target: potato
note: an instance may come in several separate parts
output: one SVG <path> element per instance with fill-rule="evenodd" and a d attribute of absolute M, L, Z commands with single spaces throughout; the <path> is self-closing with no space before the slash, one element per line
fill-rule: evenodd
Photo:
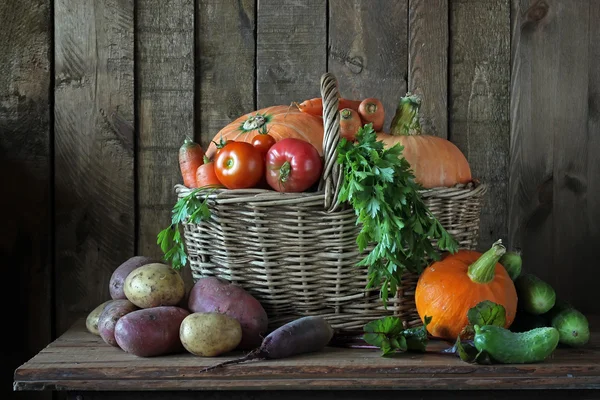
<path fill-rule="evenodd" d="M 117 323 L 115 329 L 115 338 L 120 348 L 129 353 L 142 357 L 148 357 L 180 352 L 185 350 L 180 340 L 179 333 L 181 322 L 191 313 L 183 308 L 172 306 L 161 306 L 134 311 L 121 318 Z"/>
<path fill-rule="evenodd" d="M 149 257 L 143 256 L 134 256 L 122 263 L 112 274 L 109 283 L 109 291 L 112 299 L 127 299 L 127 298 L 124 292 L 124 283 L 127 276 L 135 269 L 147 264 L 156 263 L 157 261 Z"/>
<path fill-rule="evenodd" d="M 185 285 L 180 273 L 168 265 L 160 263 L 152 263 L 134 269 L 127 277 L 124 284 L 124 292 L 128 300 L 141 308 L 148 308 L 162 306 L 175 306 L 182 300 L 185 295 Z"/>
<path fill-rule="evenodd" d="M 199 279 L 193 287 L 189 295 L 188 308 L 192 313 L 205 312 L 215 312 L 224 314 L 236 319 L 240 323 L 242 330 L 242 339 L 238 347 L 240 349 L 253 349 L 259 346 L 268 328 L 268 318 L 266 313 L 260 302 L 241 287 L 232 284 L 226 280 L 215 277 L 205 277 Z"/>
<path fill-rule="evenodd" d="M 98 329 L 98 324 L 99 318 L 104 308 L 113 300 L 109 300 L 102 303 L 92 310 L 88 315 L 86 319 L 86 327 L 88 331 L 95 335 L 100 336 Z"/>
<path fill-rule="evenodd" d="M 104 308 L 98 319 L 98 327 L 99 333 L 103 340 L 108 344 L 115 347 L 119 347 L 115 339 L 114 334 L 115 326 L 119 319 L 125 315 L 138 309 L 138 307 L 128 300 L 117 299 L 119 300 L 114 300 Z"/>
<path fill-rule="evenodd" d="M 179 333 L 181 341 L 186 350 L 195 355 L 207 357 L 213 357 L 234 350 L 239 344 L 242 338 L 242 331 L 240 323 L 235 319 L 224 314 L 211 312 L 209 313 L 193 313 L 189 315 L 182 321 Z"/>

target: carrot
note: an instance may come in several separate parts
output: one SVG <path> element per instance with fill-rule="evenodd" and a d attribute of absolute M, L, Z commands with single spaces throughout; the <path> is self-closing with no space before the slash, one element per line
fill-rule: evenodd
<path fill-rule="evenodd" d="M 179 150 L 179 165 L 185 187 L 196 188 L 196 172 L 199 166 L 203 164 L 204 151 L 201 146 L 187 137 Z"/>
<path fill-rule="evenodd" d="M 203 371 L 207 371 L 227 365 L 236 364 L 248 361 L 255 360 L 280 359 L 300 354 L 319 351 L 329 344 L 333 336 L 334 331 L 330 324 L 324 318 L 316 316 L 307 316 L 292 321 L 278 328 L 265 337 L 260 347 L 243 357 L 231 360 L 205 368 Z"/>
<path fill-rule="evenodd" d="M 315 98 L 306 100 L 301 103 L 296 105 L 300 111 L 308 113 L 319 116 L 322 116 L 323 112 L 323 103 L 322 98 Z M 361 102 L 360 100 L 352 100 L 343 98 L 339 98 L 338 110 L 341 110 L 345 108 L 350 108 L 358 111 L 358 108 Z"/>
<path fill-rule="evenodd" d="M 214 171 L 214 163 L 205 156 L 203 158 L 203 164 L 198 167 L 196 173 L 196 188 L 211 187 L 219 187 L 223 186 L 217 177 Z"/>
<path fill-rule="evenodd" d="M 383 105 L 379 99 L 375 98 L 366 98 L 359 104 L 358 111 L 362 120 L 364 124 L 372 123 L 374 131 L 381 131 L 383 127 L 385 116 L 384 109 Z"/>
<path fill-rule="evenodd" d="M 360 116 L 357 111 L 350 108 L 345 108 L 340 111 L 340 133 L 341 137 L 345 138 L 350 141 L 354 141 L 356 134 L 361 127 L 362 123 Z"/>

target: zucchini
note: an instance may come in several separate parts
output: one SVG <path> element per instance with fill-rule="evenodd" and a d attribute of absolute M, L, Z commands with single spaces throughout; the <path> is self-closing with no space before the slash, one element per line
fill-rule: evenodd
<path fill-rule="evenodd" d="M 568 309 L 564 309 L 554 315 L 551 321 L 552 326 L 558 330 L 559 334 L 559 343 L 573 347 L 579 347 L 584 345 L 589 341 L 590 335 L 589 324 L 587 318 L 579 311 L 573 308 Z"/>
<path fill-rule="evenodd" d="M 487 325 L 481 326 L 475 325 L 474 345 L 479 352 L 486 352 L 494 360 L 501 363 L 510 364 L 537 363 L 544 360 L 551 355 L 557 346 L 559 341 L 559 333 L 557 329 L 553 327 L 543 327 L 537 328 L 524 332 L 516 333 L 502 327 L 491 325 Z"/>
<path fill-rule="evenodd" d="M 519 276 L 514 283 L 517 291 L 519 307 L 529 313 L 535 315 L 540 315 L 546 313 L 554 307 L 556 300 L 556 294 L 551 285 L 530 273 L 526 273 Z"/>

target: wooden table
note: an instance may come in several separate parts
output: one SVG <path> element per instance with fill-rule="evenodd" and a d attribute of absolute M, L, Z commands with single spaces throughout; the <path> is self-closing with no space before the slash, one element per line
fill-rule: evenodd
<path fill-rule="evenodd" d="M 597 330 L 600 319 L 594 318 L 591 325 L 597 329 L 589 344 L 583 349 L 558 348 L 550 359 L 542 363 L 526 365 L 473 365 L 463 362 L 454 355 L 439 353 L 449 345 L 441 341 L 431 341 L 426 354 L 407 353 L 383 359 L 377 350 L 337 348 L 328 348 L 322 352 L 298 356 L 284 360 L 258 361 L 235 365 L 203 373 L 201 368 L 232 357 L 204 358 L 184 354 L 147 358 L 136 357 L 106 344 L 98 337 L 86 332 L 84 321 L 78 322 L 67 332 L 14 372 L 14 389 L 18 391 L 31 390 L 49 390 L 66 391 L 80 399 L 109 398 L 118 399 L 155 398 L 169 393 L 169 398 L 192 398 L 193 391 L 204 391 L 203 398 L 222 398 L 224 391 L 236 391 L 238 398 L 244 398 L 239 391 L 264 391 L 250 395 L 252 399 L 265 398 L 280 398 L 283 390 L 289 398 L 304 398 L 309 390 L 311 398 L 334 398 L 336 393 L 344 392 L 343 398 L 365 398 L 374 396 L 367 389 L 383 391 L 404 389 L 403 399 L 422 398 L 424 391 L 432 391 L 444 398 L 464 397 L 507 398 L 530 398 L 533 388 L 541 395 L 550 391 L 570 389 L 569 398 L 600 398 L 600 334 Z M 179 397 L 171 396 L 176 391 Z"/>

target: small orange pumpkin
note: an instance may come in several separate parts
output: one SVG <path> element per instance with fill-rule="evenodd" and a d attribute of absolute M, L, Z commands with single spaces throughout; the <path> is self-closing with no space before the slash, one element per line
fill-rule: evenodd
<path fill-rule="evenodd" d="M 279 105 L 261 109 L 241 116 L 225 126 L 216 134 L 207 149 L 206 154 L 209 158 L 213 157 L 217 149 L 216 144 L 230 140 L 252 143 L 252 139 L 259 133 L 267 133 L 277 141 L 291 137 L 305 140 L 315 146 L 320 155 L 323 155 L 323 138 L 324 130 L 322 117 L 303 112 L 294 107 Z"/>
<path fill-rule="evenodd" d="M 426 327 L 430 334 L 436 337 L 449 340 L 455 340 L 468 323 L 467 313 L 469 309 L 486 300 L 502 305 L 506 312 L 506 321 L 505 328 L 509 328 L 516 315 L 517 303 L 517 293 L 513 282 L 506 270 L 498 261 L 506 251 L 500 240 L 483 254 L 477 251 L 462 249 L 453 254 L 449 254 L 440 260 L 433 263 L 424 270 L 419 278 L 415 293 L 416 309 L 422 321 L 426 315 L 432 317 L 431 323 Z"/>
<path fill-rule="evenodd" d="M 421 103 L 420 98 L 416 95 L 408 93 L 401 99 L 391 124 L 390 133 L 378 132 L 378 139 L 384 142 L 385 147 L 390 147 L 399 142 L 404 148 L 402 155 L 408 161 L 415 176 L 415 181 L 425 188 L 446 187 L 451 187 L 457 184 L 464 184 L 470 182 L 472 178 L 470 166 L 465 156 L 455 144 L 446 139 L 431 135 L 423 134 L 419 121 L 418 111 Z"/>

